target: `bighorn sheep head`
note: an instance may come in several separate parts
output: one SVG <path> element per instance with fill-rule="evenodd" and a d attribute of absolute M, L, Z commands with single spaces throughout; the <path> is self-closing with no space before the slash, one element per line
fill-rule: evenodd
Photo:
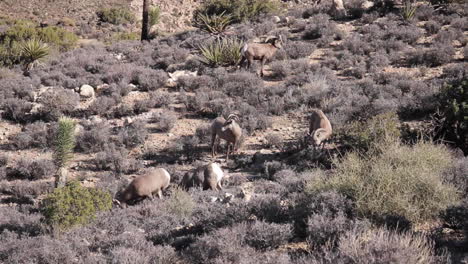
<path fill-rule="evenodd" d="M 234 120 L 234 122 L 238 122 L 239 121 L 239 117 L 235 114 L 230 114 L 227 118 L 225 123 L 224 124 L 222 128 L 222 131 L 224 131 L 231 127 L 231 126 L 233 122 Z"/>
<path fill-rule="evenodd" d="M 312 138 L 314 145 L 320 145 L 326 138 L 327 131 L 325 129 L 321 128 L 315 130 L 312 135 Z"/>
<path fill-rule="evenodd" d="M 279 49 L 282 49 L 282 38 L 281 36 L 277 37 L 279 36 L 270 36 L 266 38 L 265 43 L 270 43 L 274 46 Z"/>

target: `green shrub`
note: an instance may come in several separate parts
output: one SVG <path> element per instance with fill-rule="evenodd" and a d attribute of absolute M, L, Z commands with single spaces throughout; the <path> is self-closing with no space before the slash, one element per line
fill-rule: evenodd
<path fill-rule="evenodd" d="M 117 25 L 128 23 L 134 23 L 136 19 L 134 14 L 129 10 L 125 8 L 109 8 L 105 9 L 99 10 L 97 14 L 101 21 Z"/>
<path fill-rule="evenodd" d="M 445 135 L 446 139 L 453 142 L 462 149 L 466 156 L 468 153 L 468 85 L 468 80 L 457 80 L 447 85 L 443 88 L 439 97 L 439 109 L 442 116 L 442 122 L 440 134 Z"/>
<path fill-rule="evenodd" d="M 24 59 L 23 55 L 25 42 L 33 40 L 41 41 L 47 44 L 52 48 L 62 51 L 66 51 L 72 49 L 76 44 L 78 37 L 73 33 L 58 27 L 51 27 L 39 28 L 33 23 L 29 21 L 18 20 L 16 21 L 8 21 L 8 29 L 0 33 L 0 66 L 7 66 L 9 67 L 17 64 L 28 63 L 22 59 Z M 25 54 L 27 59 L 27 54 Z"/>
<path fill-rule="evenodd" d="M 209 44 L 203 45 L 199 48 L 201 53 L 202 57 L 201 61 L 206 64 L 215 67 L 220 66 L 237 65 L 241 58 L 241 49 L 244 43 L 236 38 L 219 38 Z"/>
<path fill-rule="evenodd" d="M 95 216 L 98 211 L 109 210 L 112 206 L 112 198 L 110 193 L 96 189 L 83 187 L 77 182 L 71 182 L 64 187 L 55 189 L 53 193 L 49 194 L 44 200 L 41 205 L 41 211 L 45 218 L 46 223 L 60 230 L 64 230 L 73 226 L 86 224 L 95 218 Z"/>
<path fill-rule="evenodd" d="M 372 149 L 377 146 L 381 146 L 382 142 L 393 142 L 400 137 L 400 134 L 398 116 L 394 113 L 384 113 L 376 116 L 366 121 L 356 121 L 338 130 L 336 137 L 345 145 L 359 151 L 366 151 Z"/>
<path fill-rule="evenodd" d="M 224 12 L 220 14 L 208 15 L 200 13 L 196 16 L 195 25 L 197 27 L 206 31 L 210 33 L 218 34 L 224 32 L 229 24 L 231 24 L 232 20 L 232 18 L 230 15 L 226 15 Z"/>
<path fill-rule="evenodd" d="M 275 13 L 279 12 L 281 8 L 280 2 L 276 0 L 239 0 L 235 1 L 227 0 L 209 0 L 204 2 L 202 6 L 197 10 L 197 13 L 205 14 L 209 16 L 214 15 L 219 15 L 224 14 L 232 16 L 233 22 L 237 23 L 255 18 L 262 14 L 266 14 Z"/>
<path fill-rule="evenodd" d="M 139 40 L 140 38 L 140 34 L 135 32 L 120 32 L 122 33 L 117 33 L 113 35 L 113 40 L 117 41 L 132 40 Z"/>
<path fill-rule="evenodd" d="M 180 217 L 187 217 L 191 215 L 193 211 L 195 204 L 192 199 L 190 195 L 185 191 L 179 188 L 176 188 L 172 193 L 170 198 L 169 199 L 166 204 L 166 209 L 169 213 L 174 214 Z"/>
<path fill-rule="evenodd" d="M 366 216 L 383 217 L 391 215 L 401 216 L 411 221 L 424 221 L 436 216 L 443 210 L 458 200 L 457 190 L 451 185 L 444 183 L 442 174 L 450 167 L 453 162 L 449 151 L 442 146 L 421 142 L 411 147 L 395 142 L 391 144 L 385 144 L 386 148 L 380 154 L 364 157 L 355 152 L 347 155 L 340 161 L 335 162 L 336 170 L 331 178 L 320 177 L 308 183 L 306 190 L 310 193 L 318 193 L 323 191 L 336 190 L 354 200 L 358 212 Z"/>
<path fill-rule="evenodd" d="M 159 23 L 160 15 L 160 8 L 156 6 L 157 7 L 150 8 L 149 13 L 149 23 L 150 27 L 151 27 Z"/>

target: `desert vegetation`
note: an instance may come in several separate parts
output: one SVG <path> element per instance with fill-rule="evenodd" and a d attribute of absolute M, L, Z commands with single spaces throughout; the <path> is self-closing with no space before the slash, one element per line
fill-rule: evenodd
<path fill-rule="evenodd" d="M 139 41 L 142 11 L 128 2 L 106 2 L 99 6 L 86 6 L 93 12 L 62 13 L 58 23 L 39 22 L 30 17 L 0 16 L 0 263 L 435 263 L 465 263 L 468 259 L 468 154 L 467 3 L 462 1 L 343 1 L 344 10 L 333 1 L 208 0 L 185 7 L 193 11 L 189 21 L 179 20 L 187 30 L 165 32 L 166 24 L 175 22 L 179 14 L 168 13 L 166 4 L 148 6 L 149 41 Z M 83 16 L 87 24 L 66 17 Z M 248 60 L 251 67 L 240 67 L 241 60 Z"/>

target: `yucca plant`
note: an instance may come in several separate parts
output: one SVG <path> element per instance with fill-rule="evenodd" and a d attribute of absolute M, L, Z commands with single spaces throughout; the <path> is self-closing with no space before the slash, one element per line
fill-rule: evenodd
<path fill-rule="evenodd" d="M 156 7 L 150 8 L 149 13 L 149 23 L 150 27 L 151 27 L 159 23 L 160 15 L 160 9 L 157 5 Z"/>
<path fill-rule="evenodd" d="M 26 70 L 30 70 L 40 64 L 41 60 L 48 56 L 50 51 L 49 46 L 38 39 L 31 39 L 26 41 L 21 44 L 21 54 L 22 60 Z"/>
<path fill-rule="evenodd" d="M 401 15 L 404 20 L 407 21 L 411 21 L 414 17 L 416 13 L 417 8 L 410 2 L 412 1 L 406 1 L 401 11 Z"/>
<path fill-rule="evenodd" d="M 229 24 L 231 24 L 233 20 L 231 15 L 226 15 L 225 12 L 220 13 L 222 14 L 216 15 L 218 14 L 211 15 L 200 13 L 198 14 L 195 22 L 195 26 L 206 31 L 210 33 L 217 34 L 221 33 L 225 31 Z"/>
<path fill-rule="evenodd" d="M 243 42 L 235 38 L 219 38 L 214 41 L 208 44 L 200 46 L 200 50 L 202 57 L 201 61 L 206 64 L 215 67 L 219 66 L 223 66 L 236 65 L 240 61 L 241 57 L 241 50 Z"/>
<path fill-rule="evenodd" d="M 56 138 L 54 153 L 54 161 L 58 168 L 56 179 L 56 186 L 61 187 L 65 185 L 67 176 L 67 172 L 66 167 L 68 163 L 73 157 L 73 151 L 76 142 L 74 133 L 75 129 L 75 123 L 72 119 L 65 117 L 61 117 L 58 122 L 58 130 Z"/>

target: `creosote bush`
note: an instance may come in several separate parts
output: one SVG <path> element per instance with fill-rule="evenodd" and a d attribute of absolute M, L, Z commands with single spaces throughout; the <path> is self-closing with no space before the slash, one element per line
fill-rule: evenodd
<path fill-rule="evenodd" d="M 445 147 L 423 142 L 418 143 L 412 147 L 403 145 L 397 142 L 381 143 L 380 152 L 373 155 L 361 157 L 357 152 L 348 153 L 341 161 L 335 161 L 336 171 L 331 178 L 320 177 L 309 182 L 307 188 L 309 193 L 332 190 L 336 190 L 353 200 L 359 213 L 366 216 L 379 218 L 388 215 L 398 215 L 414 222 L 426 221 L 436 216 L 443 210 L 458 201 L 456 188 L 443 180 L 443 173 L 452 166 L 453 160 L 450 153 Z"/>
<path fill-rule="evenodd" d="M 172 189 L 171 196 L 165 204 L 165 208 L 169 213 L 174 214 L 180 217 L 188 217 L 192 214 L 195 204 L 193 200 L 190 195 L 185 191 L 183 189 L 177 188 L 173 190 Z"/>
<path fill-rule="evenodd" d="M 224 14 L 232 16 L 233 22 L 237 23 L 243 21 L 257 18 L 259 15 L 264 14 L 277 13 L 280 9 L 280 2 L 275 0 L 241 0 L 237 1 L 221 0 L 210 0 L 204 2 L 198 10 L 199 13 L 210 15 L 219 15 Z"/>
<path fill-rule="evenodd" d="M 95 216 L 98 211 L 109 210 L 112 206 L 112 198 L 110 194 L 96 189 L 82 187 L 78 182 L 70 182 L 64 187 L 55 189 L 53 193 L 49 194 L 44 200 L 41 205 L 41 211 L 45 218 L 47 224 L 60 230 L 64 230 L 76 225 L 83 225 L 88 223 L 95 218 Z"/>
<path fill-rule="evenodd" d="M 132 12 L 130 10 L 123 8 L 107 8 L 109 9 L 104 9 L 99 11 L 97 14 L 99 17 L 101 21 L 117 25 L 128 23 L 134 23 L 136 19 Z"/>

